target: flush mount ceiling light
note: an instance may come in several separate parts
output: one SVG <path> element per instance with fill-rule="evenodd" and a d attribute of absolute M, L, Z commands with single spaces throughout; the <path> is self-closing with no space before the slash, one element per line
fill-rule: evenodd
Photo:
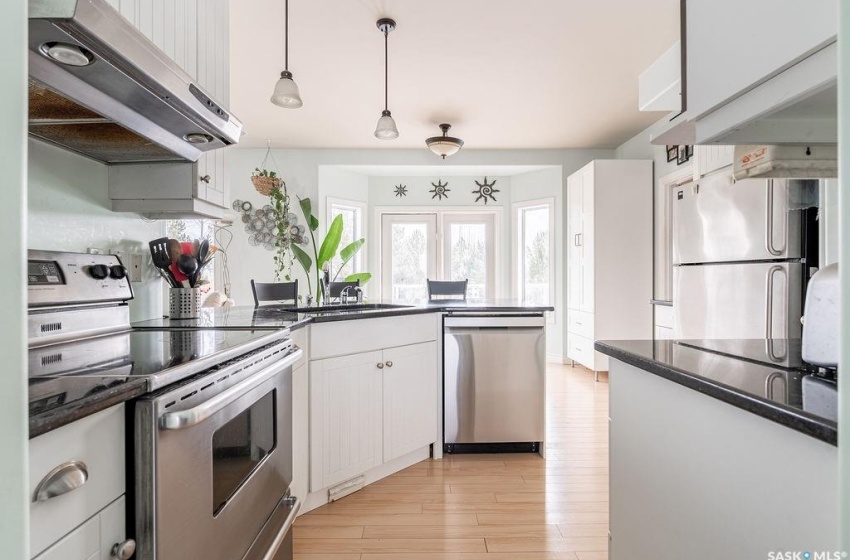
<path fill-rule="evenodd" d="M 285 0 L 285 68 L 275 86 L 274 91 L 271 97 L 271 102 L 278 106 L 286 108 L 300 108 L 303 104 L 297 84 L 294 82 L 292 73 L 288 71 L 288 0 Z"/>
<path fill-rule="evenodd" d="M 378 121 L 376 129 L 374 134 L 378 139 L 389 140 L 397 138 L 399 134 L 396 124 L 388 108 L 388 34 L 396 28 L 396 23 L 393 19 L 385 18 L 377 20 L 377 28 L 384 34 L 385 44 L 385 107 Z"/>
<path fill-rule="evenodd" d="M 442 136 L 437 136 L 426 139 L 426 145 L 432 152 L 438 155 L 443 159 L 456 153 L 461 149 L 464 143 L 461 139 L 447 135 L 451 125 L 446 123 L 438 125 L 442 131 Z"/>

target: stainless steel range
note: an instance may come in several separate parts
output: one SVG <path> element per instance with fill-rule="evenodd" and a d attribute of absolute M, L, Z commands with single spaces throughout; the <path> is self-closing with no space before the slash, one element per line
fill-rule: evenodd
<path fill-rule="evenodd" d="M 30 376 L 39 378 L 36 387 L 44 387 L 45 400 L 59 386 L 72 392 L 75 378 L 87 377 L 122 380 L 144 378 L 149 393 L 130 404 L 134 451 L 132 479 L 135 492 L 128 514 L 137 544 L 136 557 L 142 560 L 172 560 L 194 558 L 216 560 L 291 559 L 292 553 L 290 529 L 301 503 L 289 494 L 292 468 L 292 366 L 303 352 L 292 344 L 287 328 L 275 331 L 157 330 L 134 331 L 130 328 L 128 302 L 134 296 L 122 265 L 116 256 L 29 251 L 29 290 Z"/>

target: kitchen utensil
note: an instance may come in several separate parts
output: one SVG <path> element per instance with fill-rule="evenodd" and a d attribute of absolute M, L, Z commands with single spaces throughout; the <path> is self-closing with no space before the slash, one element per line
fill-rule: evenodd
<path fill-rule="evenodd" d="M 196 277 L 199 265 L 197 258 L 191 255 L 184 254 L 179 257 L 177 262 L 177 266 L 180 272 L 184 274 L 188 277 L 191 289 L 195 287 Z"/>
<path fill-rule="evenodd" d="M 193 247 L 192 256 L 199 258 L 199 252 L 200 244 L 199 240 L 195 239 L 192 243 L 193 243 Z"/>
<path fill-rule="evenodd" d="M 180 255 L 183 253 L 180 242 L 174 239 L 168 239 L 168 253 L 171 262 L 176 262 Z"/>
<path fill-rule="evenodd" d="M 149 245 L 153 263 L 158 269 L 166 272 L 161 272 L 164 276 L 171 287 L 179 287 L 179 283 L 169 268 L 171 264 L 171 260 L 169 257 L 168 247 L 169 239 L 164 237 L 150 241 Z"/>
<path fill-rule="evenodd" d="M 209 253 L 210 245 L 209 241 L 206 239 L 200 242 L 197 257 L 200 263 L 200 267 L 203 267 L 207 262 L 207 257 Z"/>

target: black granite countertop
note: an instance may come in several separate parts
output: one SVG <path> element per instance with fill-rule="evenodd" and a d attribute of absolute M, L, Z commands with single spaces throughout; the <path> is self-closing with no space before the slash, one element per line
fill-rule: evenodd
<path fill-rule="evenodd" d="M 407 304 L 392 301 L 372 302 L 363 306 L 354 305 L 348 306 L 333 305 L 316 308 L 268 305 L 259 307 L 241 306 L 218 308 L 203 308 L 199 318 L 178 320 L 165 317 L 133 323 L 133 328 L 140 329 L 183 328 L 188 329 L 240 329 L 259 330 L 289 328 L 295 330 L 308 324 L 432 313 L 539 313 L 555 310 L 550 306 L 537 306 L 524 304 L 515 300 L 493 300 L 452 301 L 448 300 Z M 374 304 L 381 307 L 366 307 Z"/>
<path fill-rule="evenodd" d="M 833 445 L 837 445 L 837 383 L 833 377 L 821 375 L 816 369 L 802 361 L 800 340 L 626 340 L 622 341 L 599 341 L 594 344 L 596 350 L 615 359 L 674 382 Z"/>
<path fill-rule="evenodd" d="M 124 378 L 108 377 L 68 377 L 29 378 L 29 437 L 33 438 L 50 431 L 120 403 L 128 401 L 144 394 L 147 390 L 146 379 L 129 377 Z"/>

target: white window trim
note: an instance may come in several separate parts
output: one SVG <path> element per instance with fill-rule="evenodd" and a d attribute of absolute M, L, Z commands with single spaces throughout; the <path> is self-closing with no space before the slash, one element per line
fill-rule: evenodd
<path fill-rule="evenodd" d="M 501 256 L 502 248 L 502 227 L 504 212 L 502 207 L 443 206 L 427 206 L 405 207 L 382 206 L 374 208 L 375 229 L 374 234 L 376 241 L 375 247 L 377 258 L 377 270 L 383 270 L 382 219 L 385 214 L 411 215 L 422 214 L 435 214 L 437 218 L 436 249 L 437 253 L 437 268 L 441 270 L 444 260 L 444 252 L 442 232 L 444 225 L 444 217 L 461 214 L 485 214 L 494 216 L 494 293 L 490 299 L 497 299 L 502 298 L 502 260 Z M 383 280 L 381 277 L 378 292 L 383 298 Z M 384 275 L 378 274 L 379 278 Z"/>
<path fill-rule="evenodd" d="M 522 250 L 523 246 L 524 226 L 521 216 L 523 211 L 531 209 L 548 208 L 549 212 L 549 305 L 554 306 L 556 291 L 556 272 L 555 215 L 556 197 L 548 197 L 518 202 L 512 205 L 513 220 L 512 237 L 512 253 L 514 257 L 513 276 L 514 296 L 521 301 L 524 299 L 521 269 L 524 260 Z M 548 322 L 553 325 L 556 321 L 556 313 L 548 313 Z"/>
<path fill-rule="evenodd" d="M 367 235 L 368 229 L 368 214 L 367 205 L 365 202 L 332 197 L 326 197 L 326 219 L 324 229 L 325 236 L 333 218 L 333 208 L 336 206 L 356 210 L 360 212 L 361 222 L 359 230 L 354 232 L 354 239 L 366 238 L 367 242 L 355 256 L 353 266 L 355 271 L 362 272 L 367 269 L 369 244 Z"/>

